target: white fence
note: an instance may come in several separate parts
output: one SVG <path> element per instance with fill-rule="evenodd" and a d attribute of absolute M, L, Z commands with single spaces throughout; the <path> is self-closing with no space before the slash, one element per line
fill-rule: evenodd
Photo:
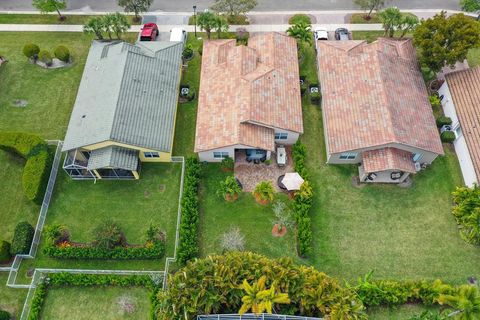
<path fill-rule="evenodd" d="M 286 315 L 272 314 L 268 314 L 264 313 L 256 315 L 254 314 L 248 313 L 243 315 L 235 314 L 227 314 L 205 315 L 201 315 L 197 316 L 197 320 L 321 320 L 322 318 L 307 317 L 299 316 Z"/>

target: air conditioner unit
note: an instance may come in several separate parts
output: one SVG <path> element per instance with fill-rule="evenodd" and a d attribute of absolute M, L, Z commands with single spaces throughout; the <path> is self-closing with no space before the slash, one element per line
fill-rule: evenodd
<path fill-rule="evenodd" d="M 414 163 L 415 167 L 415 171 L 418 172 L 422 169 L 421 164 L 418 162 L 416 162 Z"/>
<path fill-rule="evenodd" d="M 442 133 L 446 131 L 453 131 L 453 129 L 451 125 L 443 125 L 440 130 L 441 134 Z"/>

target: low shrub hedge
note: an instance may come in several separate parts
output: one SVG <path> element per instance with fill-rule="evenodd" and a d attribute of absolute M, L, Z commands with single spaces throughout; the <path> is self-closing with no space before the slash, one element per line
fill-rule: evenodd
<path fill-rule="evenodd" d="M 312 103 L 317 104 L 319 104 L 321 100 L 321 93 L 319 92 L 313 92 L 311 93 L 310 94 L 310 98 Z"/>
<path fill-rule="evenodd" d="M 298 141 L 293 145 L 292 150 L 292 155 L 294 162 L 294 168 L 296 172 L 300 174 L 300 177 L 301 175 L 303 179 L 308 179 L 307 169 L 306 169 L 305 165 L 306 151 L 306 147 L 299 141 Z"/>
<path fill-rule="evenodd" d="M 55 57 L 61 61 L 65 62 L 69 62 L 70 60 L 70 52 L 68 48 L 62 45 L 55 47 L 54 53 Z"/>
<path fill-rule="evenodd" d="M 18 223 L 14 230 L 14 234 L 10 250 L 11 255 L 22 254 L 28 254 L 32 243 L 35 231 L 33 227 L 28 222 L 25 221 Z"/>
<path fill-rule="evenodd" d="M 191 157 L 186 160 L 185 169 L 184 188 L 181 206 L 182 214 L 180 225 L 178 253 L 178 261 L 181 265 L 185 265 L 187 261 L 192 259 L 198 254 L 197 232 L 199 219 L 198 196 L 198 187 L 201 168 L 198 161 L 195 157 Z"/>
<path fill-rule="evenodd" d="M 0 308 L 0 320 L 8 320 L 12 319 L 11 314 L 8 312 L 4 310 L 1 310 Z"/>
<path fill-rule="evenodd" d="M 46 276 L 41 283 L 37 285 L 34 296 L 31 303 L 30 311 L 28 316 L 28 320 L 39 320 L 44 302 L 47 295 L 48 288 L 52 286 L 79 286 L 83 287 L 100 286 L 142 287 L 145 287 L 150 290 L 152 290 L 152 296 L 155 296 L 160 288 L 161 283 L 156 283 L 152 277 L 148 275 L 128 275 L 124 276 L 120 275 L 83 274 L 64 273 L 53 273 Z"/>
<path fill-rule="evenodd" d="M 34 58 L 40 51 L 40 47 L 39 49 L 38 45 L 32 43 L 28 43 L 24 45 L 23 50 L 23 54 L 28 58 Z"/>
<path fill-rule="evenodd" d="M 0 132 L 0 149 L 15 153 L 26 160 L 22 178 L 22 184 L 24 193 L 28 199 L 33 201 L 38 204 L 42 203 L 47 182 L 49 177 L 52 161 L 52 156 L 45 141 L 38 136 L 26 133 L 18 132 Z"/>
<path fill-rule="evenodd" d="M 299 24 L 300 23 L 304 23 L 310 25 L 311 23 L 311 19 L 308 15 L 304 14 L 296 14 L 289 18 L 288 23 L 291 25 Z"/>
<path fill-rule="evenodd" d="M 440 116 L 436 119 L 436 121 L 437 127 L 440 128 L 445 125 L 451 125 L 452 123 L 452 119 L 450 117 L 442 116 L 444 115 Z"/>
<path fill-rule="evenodd" d="M 1 241 L 0 246 L 0 263 L 7 262 L 12 258 L 10 251 L 11 251 L 11 246 L 9 242 L 5 241 Z"/>
<path fill-rule="evenodd" d="M 445 131 L 441 133 L 440 138 L 441 136 L 441 141 L 447 143 L 452 143 L 456 138 L 455 133 L 452 131 Z"/>

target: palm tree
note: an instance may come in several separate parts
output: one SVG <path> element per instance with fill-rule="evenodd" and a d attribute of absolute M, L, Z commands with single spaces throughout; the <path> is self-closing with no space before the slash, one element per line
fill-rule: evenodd
<path fill-rule="evenodd" d="M 400 25 L 400 29 L 402 30 L 402 35 L 401 33 L 400 38 L 403 38 L 408 32 L 413 31 L 418 24 L 419 24 L 419 20 L 417 16 L 409 14 L 403 14 Z"/>
<path fill-rule="evenodd" d="M 276 292 L 275 284 L 272 284 L 271 288 L 267 289 L 265 285 L 266 280 L 266 276 L 262 276 L 257 282 L 252 285 L 249 284 L 247 280 L 243 280 L 243 284 L 241 287 L 245 290 L 246 294 L 242 299 L 243 303 L 239 311 L 239 314 L 242 315 L 251 309 L 254 314 L 260 314 L 266 312 L 271 314 L 274 309 L 274 304 L 289 304 L 290 300 L 287 293 L 280 293 Z"/>
<path fill-rule="evenodd" d="M 463 285 L 458 288 L 454 294 L 444 294 L 440 295 L 439 299 L 439 303 L 448 305 L 456 310 L 454 311 L 447 316 L 452 318 L 460 320 L 476 320 L 480 319 L 480 293 L 478 287 L 470 285 Z"/>
<path fill-rule="evenodd" d="M 220 39 L 221 37 L 221 33 L 223 32 L 227 32 L 229 28 L 229 26 L 228 22 L 223 16 L 217 15 L 216 17 L 214 29 L 215 28 L 217 32 L 217 38 Z"/>
<path fill-rule="evenodd" d="M 102 40 L 103 38 L 103 32 L 105 28 L 105 26 L 102 17 L 91 17 L 83 27 L 83 31 L 88 34 L 93 34 L 95 35 L 97 39 Z"/>
<path fill-rule="evenodd" d="M 114 32 L 118 39 L 121 39 L 121 35 L 127 31 L 130 27 L 131 26 L 126 16 L 118 12 L 115 12 L 112 16 L 111 23 L 112 21 L 112 23 L 111 27 L 113 32 Z"/>
<path fill-rule="evenodd" d="M 399 26 L 401 24 L 402 18 L 402 14 L 398 8 L 396 7 L 390 7 L 378 13 L 378 15 L 383 25 L 384 30 L 385 32 L 385 36 L 392 37 L 394 36 L 395 28 Z"/>
<path fill-rule="evenodd" d="M 197 25 L 203 30 L 207 33 L 207 37 L 210 41 L 211 37 L 211 32 L 218 24 L 217 17 L 214 13 L 207 11 L 199 14 L 197 18 Z"/>
<path fill-rule="evenodd" d="M 287 29 L 287 34 L 292 37 L 296 38 L 299 42 L 299 43 L 303 43 L 312 44 L 312 37 L 311 26 L 308 24 L 304 22 L 300 22 L 298 23 L 293 25 Z"/>

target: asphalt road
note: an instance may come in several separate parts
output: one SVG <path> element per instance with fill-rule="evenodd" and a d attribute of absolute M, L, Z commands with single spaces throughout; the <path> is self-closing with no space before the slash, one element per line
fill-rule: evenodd
<path fill-rule="evenodd" d="M 296 11 L 319 10 L 340 10 L 357 9 L 351 0 L 258 0 L 258 5 L 254 11 Z M 163 11 L 178 12 L 191 11 L 194 3 L 200 11 L 209 7 L 213 0 L 155 0 L 149 11 Z M 388 5 L 395 5 L 402 9 L 459 9 L 458 4 L 459 0 L 389 0 Z M 122 10 L 116 4 L 116 0 L 68 0 L 68 10 L 79 11 L 109 11 Z M 33 10 L 31 4 L 32 0 L 0 0 L 0 10 Z"/>

